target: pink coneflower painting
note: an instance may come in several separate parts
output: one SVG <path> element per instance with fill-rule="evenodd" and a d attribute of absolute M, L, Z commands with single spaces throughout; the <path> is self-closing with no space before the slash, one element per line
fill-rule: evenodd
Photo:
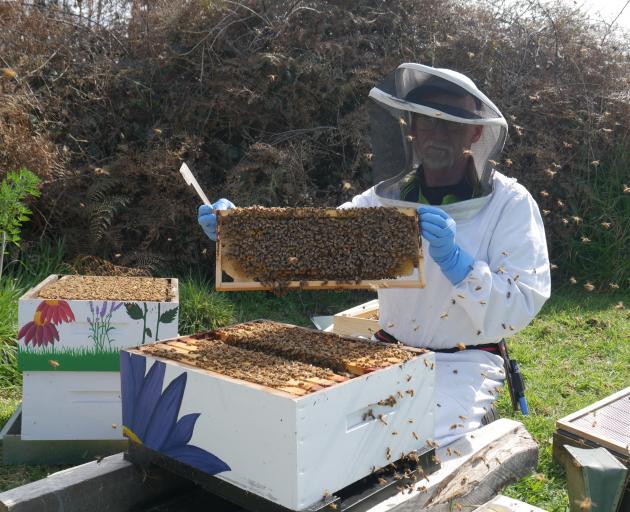
<path fill-rule="evenodd" d="M 24 341 L 27 346 L 32 341 L 33 346 L 44 346 L 50 343 L 53 344 L 55 340 L 59 341 L 59 334 L 56 327 L 51 322 L 43 320 L 42 314 L 40 311 L 36 311 L 33 321 L 27 323 L 21 328 L 18 334 L 18 339 L 24 338 Z"/>
<path fill-rule="evenodd" d="M 68 323 L 73 322 L 75 318 L 68 302 L 61 300 L 44 300 L 39 305 L 35 311 L 41 313 L 41 318 L 43 322 L 52 322 L 53 324 Z"/>

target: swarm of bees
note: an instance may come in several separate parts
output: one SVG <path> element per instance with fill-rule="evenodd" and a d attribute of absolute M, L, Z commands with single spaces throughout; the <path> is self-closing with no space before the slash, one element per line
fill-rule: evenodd
<path fill-rule="evenodd" d="M 410 274 L 419 264 L 419 239 L 416 219 L 393 208 L 357 208 L 331 211 L 317 208 L 272 208 L 253 207 L 230 209 L 228 214 L 219 216 L 218 230 L 221 244 L 222 256 L 230 260 L 237 270 L 252 279 L 279 289 L 289 281 L 322 281 L 359 282 L 363 280 L 388 279 Z"/>
<path fill-rule="evenodd" d="M 234 378 L 278 389 L 299 396 L 325 388 L 358 375 L 404 362 L 418 354 L 396 347 L 269 321 L 261 320 L 232 326 L 174 340 L 142 347 L 143 352 L 154 356 L 186 363 Z"/>

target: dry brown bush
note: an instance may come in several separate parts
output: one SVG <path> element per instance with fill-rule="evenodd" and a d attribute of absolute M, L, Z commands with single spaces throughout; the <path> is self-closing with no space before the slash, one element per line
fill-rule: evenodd
<path fill-rule="evenodd" d="M 489 4 L 473 7 L 452 0 L 246 1 L 103 1 L 97 3 L 85 0 L 80 14 L 53 5 L 35 8 L 23 2 L 0 3 L 0 65 L 15 70 L 15 78 L 0 78 L 0 170 L 24 165 L 49 178 L 31 232 L 65 236 L 69 253 L 105 256 L 120 265 L 158 267 L 175 263 L 211 262 L 212 252 L 196 222 L 197 199 L 177 174 L 180 161 L 187 160 L 211 198 L 227 196 L 239 205 L 336 205 L 362 190 L 370 183 L 370 155 L 365 104 L 369 88 L 401 62 L 411 61 L 456 69 L 469 75 L 501 109 L 510 124 L 510 136 L 499 169 L 523 182 L 537 198 L 545 216 L 552 258 L 559 262 L 563 280 L 570 275 L 602 283 L 627 281 L 630 271 L 626 256 L 630 236 L 628 194 L 623 193 L 630 158 L 629 47 L 614 32 L 608 33 L 568 7 L 545 7 L 531 0 L 509 8 Z"/>

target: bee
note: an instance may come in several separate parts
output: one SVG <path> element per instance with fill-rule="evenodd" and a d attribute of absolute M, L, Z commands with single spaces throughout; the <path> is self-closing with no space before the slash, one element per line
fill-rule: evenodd
<path fill-rule="evenodd" d="M 506 298 L 509 299 L 511 297 L 511 293 L 509 290 L 506 294 Z"/>
<path fill-rule="evenodd" d="M 336 510 L 337 508 L 337 504 L 335 503 L 330 503 L 329 506 L 331 510 Z"/>
<path fill-rule="evenodd" d="M 479 336 L 480 336 L 482 332 L 481 330 L 477 330 L 476 335 Z"/>
<path fill-rule="evenodd" d="M 457 369 L 453 369 L 453 374 L 458 374 L 458 370 Z"/>
<path fill-rule="evenodd" d="M 465 344 L 460 342 L 461 343 L 457 343 L 456 347 L 460 350 L 464 350 L 466 349 L 466 345 Z"/>
<path fill-rule="evenodd" d="M 455 449 L 453 449 L 453 453 L 457 456 L 461 456 L 462 455 L 460 451 Z M 463 480 L 465 481 L 465 477 Z"/>
<path fill-rule="evenodd" d="M 595 286 L 591 283 L 587 281 L 584 285 L 584 289 L 588 292 L 590 292 L 594 290 L 595 288 Z"/>
<path fill-rule="evenodd" d="M 448 313 L 445 312 L 441 314 L 440 317 L 441 319 L 445 319 L 448 318 Z"/>
<path fill-rule="evenodd" d="M 386 484 L 387 482 L 384 478 L 380 477 L 378 479 L 379 486 L 380 484 L 381 486 Z"/>
<path fill-rule="evenodd" d="M 390 460 L 391 458 L 391 450 L 388 446 L 386 449 L 386 460 Z"/>
<path fill-rule="evenodd" d="M 407 375 L 406 377 L 406 381 L 409 382 L 411 380 L 412 376 L 413 375 Z"/>
<path fill-rule="evenodd" d="M 96 455 L 94 458 L 97 463 L 98 464 L 99 464 L 104 460 L 105 456 L 103 455 Z"/>
<path fill-rule="evenodd" d="M 383 414 L 379 414 L 378 416 L 378 420 L 384 424 L 384 425 L 388 425 L 388 423 Z"/>
<path fill-rule="evenodd" d="M 331 494 L 326 488 L 323 493 L 323 499 L 326 499 L 330 497 L 331 495 Z"/>
<path fill-rule="evenodd" d="M 569 280 L 570 284 L 574 284 L 573 285 L 577 283 L 577 281 L 573 276 L 569 278 Z"/>
<path fill-rule="evenodd" d="M 610 229 L 611 225 L 611 223 L 607 222 L 601 222 L 600 224 L 603 228 L 607 230 Z"/>
<path fill-rule="evenodd" d="M 505 272 L 505 268 L 504 265 L 500 265 L 497 269 L 497 273 L 501 274 Z"/>
<path fill-rule="evenodd" d="M 112 429 L 117 429 L 118 427 L 119 426 L 115 423 L 112 423 L 111 425 Z"/>
<path fill-rule="evenodd" d="M 486 301 L 482 300 L 479 301 L 480 305 L 486 305 L 487 303 Z"/>
<path fill-rule="evenodd" d="M 412 398 L 413 397 L 415 393 L 413 389 L 409 389 L 408 391 L 407 389 L 405 393 L 409 394 Z"/>
<path fill-rule="evenodd" d="M 478 285 L 478 286 L 475 287 L 475 291 L 479 291 L 483 288 L 482 287 Z"/>
<path fill-rule="evenodd" d="M 413 419 L 408 419 L 407 422 L 411 424 L 413 424 L 415 420 Z"/>
<path fill-rule="evenodd" d="M 417 331 L 420 327 L 420 325 L 416 325 L 418 326 L 414 327 L 413 331 Z"/>
<path fill-rule="evenodd" d="M 57 369 L 60 365 L 61 364 L 57 361 L 52 359 L 48 361 L 49 367 L 50 365 L 53 369 Z"/>
<path fill-rule="evenodd" d="M 416 432 L 412 431 L 412 435 L 415 440 L 419 440 L 419 438 Z"/>
<path fill-rule="evenodd" d="M 593 505 L 592 499 L 588 496 L 584 498 L 585 499 L 575 501 L 576 505 L 578 505 L 580 512 L 586 512 L 590 511 Z"/>
<path fill-rule="evenodd" d="M 397 436 L 398 434 L 398 432 L 396 431 L 394 431 L 390 434 L 393 436 Z"/>

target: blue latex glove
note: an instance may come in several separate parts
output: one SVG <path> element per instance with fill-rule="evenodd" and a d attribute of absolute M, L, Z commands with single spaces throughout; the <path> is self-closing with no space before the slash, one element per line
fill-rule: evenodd
<path fill-rule="evenodd" d="M 201 226 L 204 232 L 212 241 L 216 241 L 216 231 L 217 221 L 216 214 L 212 213 L 213 210 L 225 210 L 235 208 L 235 205 L 227 199 L 222 198 L 210 206 L 204 204 L 199 207 L 198 212 L 198 222 Z"/>
<path fill-rule="evenodd" d="M 454 220 L 440 208 L 422 205 L 417 208 L 422 235 L 429 243 L 429 254 L 440 267 L 444 275 L 454 285 L 459 284 L 470 272 L 475 259 L 460 248 L 455 242 L 456 224 Z"/>

